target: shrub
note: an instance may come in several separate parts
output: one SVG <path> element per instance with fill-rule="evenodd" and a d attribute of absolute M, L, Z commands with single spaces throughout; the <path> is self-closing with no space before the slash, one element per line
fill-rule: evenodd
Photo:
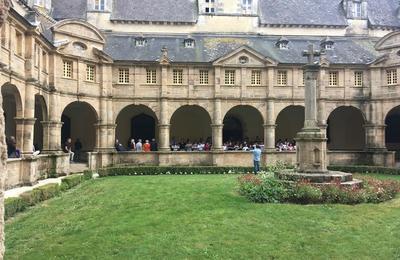
<path fill-rule="evenodd" d="M 5 220 L 6 220 L 14 216 L 16 213 L 24 211 L 27 206 L 25 202 L 20 198 L 6 198 L 4 202 L 5 212 Z"/>
<path fill-rule="evenodd" d="M 43 201 L 57 196 L 60 195 L 61 190 L 60 189 L 60 185 L 56 183 L 52 184 L 48 184 L 37 188 L 34 190 L 38 190 L 41 194 L 41 200 Z"/>
<path fill-rule="evenodd" d="M 393 168 L 374 166 L 328 166 L 328 169 L 334 171 L 339 171 L 351 173 L 361 173 L 359 174 L 366 173 L 374 173 L 378 174 L 395 175 L 400 175 L 400 169 L 398 168 Z"/>
<path fill-rule="evenodd" d="M 82 182 L 83 178 L 83 176 L 79 175 L 73 175 L 63 178 L 61 182 L 63 186 L 62 188 L 63 190 L 70 189 L 78 185 Z"/>
<path fill-rule="evenodd" d="M 83 179 L 85 180 L 89 180 L 93 178 L 93 172 L 90 170 L 85 170 L 83 173 Z"/>
<path fill-rule="evenodd" d="M 25 202 L 27 206 L 33 206 L 37 204 L 42 201 L 43 201 L 41 191 L 37 189 L 33 189 L 33 190 L 25 192 L 20 195 L 20 198 Z"/>
<path fill-rule="evenodd" d="M 363 178 L 364 182 L 364 187 L 352 186 L 342 186 L 338 183 L 333 183 L 326 185 L 316 185 L 305 181 L 293 182 L 289 182 L 276 179 L 268 174 L 257 176 L 250 174 L 238 177 L 239 185 L 239 193 L 254 202 L 268 203 L 285 202 L 291 202 L 304 204 L 327 203 L 355 204 L 364 203 L 377 203 L 386 201 L 394 198 L 400 191 L 400 181 L 378 180 L 371 178 Z"/>

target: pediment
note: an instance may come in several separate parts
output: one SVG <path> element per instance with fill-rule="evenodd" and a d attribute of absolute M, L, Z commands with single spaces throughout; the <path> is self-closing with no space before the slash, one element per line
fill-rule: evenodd
<path fill-rule="evenodd" d="M 221 57 L 214 61 L 213 65 L 226 66 L 243 66 L 256 67 L 273 66 L 278 65 L 276 61 L 270 58 L 266 57 L 260 53 L 251 48 L 247 46 L 243 46 Z"/>
<path fill-rule="evenodd" d="M 53 33 L 74 38 L 83 39 L 87 41 L 91 41 L 100 44 L 105 44 L 105 38 L 102 34 L 97 28 L 90 24 L 84 21 L 78 20 L 73 20 L 64 20 L 56 24 L 52 27 Z"/>
<path fill-rule="evenodd" d="M 375 48 L 375 49 L 379 51 L 384 50 L 396 48 L 400 48 L 400 31 L 396 31 L 391 33 L 390 33 L 385 36 L 376 43 Z"/>

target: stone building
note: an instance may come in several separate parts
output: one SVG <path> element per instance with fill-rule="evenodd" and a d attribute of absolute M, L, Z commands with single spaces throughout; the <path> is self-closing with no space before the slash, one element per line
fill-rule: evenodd
<path fill-rule="evenodd" d="M 61 152 L 61 146 L 67 137 L 82 140 L 85 159 L 91 168 L 120 164 L 181 165 L 251 165 L 251 155 L 245 152 L 224 152 L 222 148 L 225 140 L 244 139 L 264 144 L 264 164 L 280 160 L 295 162 L 295 152 L 276 152 L 275 144 L 278 139 L 292 140 L 302 127 L 304 116 L 304 90 L 303 65 L 308 61 L 300 55 L 310 42 L 322 51 L 318 93 L 318 117 L 320 125 L 327 128 L 330 164 L 371 164 L 391 166 L 395 164 L 395 151 L 400 149 L 400 108 L 399 73 L 400 51 L 400 6 L 397 0 L 319 0 L 318 5 L 312 0 L 108 0 L 46 0 L 13 1 L 9 17 L 1 31 L 1 88 L 6 121 L 6 136 L 15 136 L 23 155 L 23 159 L 9 159 L 7 187 L 33 182 L 52 171 L 69 173 L 68 156 Z M 145 139 L 156 138 L 159 144 L 159 153 L 115 153 L 114 143 L 117 138 L 125 145 L 131 137 Z M 212 152 L 171 152 L 170 146 L 171 140 L 212 140 Z M 32 158 L 33 145 L 43 151 L 40 156 Z"/>

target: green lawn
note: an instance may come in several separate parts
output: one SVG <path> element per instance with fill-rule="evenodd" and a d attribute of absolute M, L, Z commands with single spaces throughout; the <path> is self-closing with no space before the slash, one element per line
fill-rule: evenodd
<path fill-rule="evenodd" d="M 6 259 L 187 259 L 273 259 L 400 259 L 400 198 L 380 205 L 367 204 L 355 206 L 331 205 L 313 205 L 309 206 L 289 205 L 251 204 L 235 193 L 236 176 L 228 175 L 218 176 L 167 176 L 113 177 L 87 182 L 81 186 L 26 212 L 7 222 L 6 229 Z"/>

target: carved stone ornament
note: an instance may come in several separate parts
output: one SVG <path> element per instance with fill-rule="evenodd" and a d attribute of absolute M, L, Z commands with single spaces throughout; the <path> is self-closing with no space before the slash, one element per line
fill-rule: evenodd
<path fill-rule="evenodd" d="M 4 22 L 7 18 L 8 16 L 8 12 L 11 6 L 11 1 L 9 0 L 0 0 L 0 26 L 2 26 Z"/>

